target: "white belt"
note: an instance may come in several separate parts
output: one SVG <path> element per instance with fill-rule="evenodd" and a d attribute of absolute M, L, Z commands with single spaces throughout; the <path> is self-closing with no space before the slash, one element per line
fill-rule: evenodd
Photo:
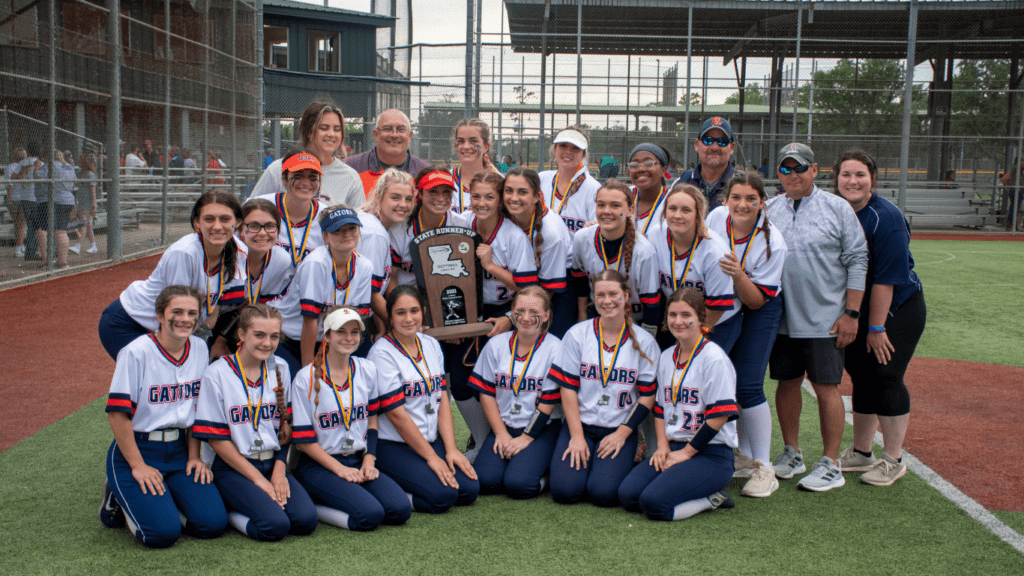
<path fill-rule="evenodd" d="M 148 440 L 156 442 L 173 442 L 178 440 L 181 436 L 182 430 L 177 428 L 170 428 L 166 429 L 153 431 L 148 433 Z"/>
<path fill-rule="evenodd" d="M 275 454 L 275 450 L 265 450 L 249 454 L 248 458 L 255 460 L 264 461 L 269 460 L 274 458 Z"/>

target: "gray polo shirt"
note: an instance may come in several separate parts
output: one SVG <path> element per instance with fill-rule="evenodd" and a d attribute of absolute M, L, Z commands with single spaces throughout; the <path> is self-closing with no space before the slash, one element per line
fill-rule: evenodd
<path fill-rule="evenodd" d="M 848 289 L 864 291 L 868 260 L 867 244 L 856 214 L 845 199 L 826 192 L 815 186 L 811 194 L 802 199 L 798 209 L 794 211 L 794 201 L 784 194 L 771 198 L 766 204 L 768 218 L 781 233 L 788 247 L 788 251 L 782 276 L 784 310 L 779 332 L 795 338 L 834 338 L 829 332 L 846 307 L 846 293 Z"/>

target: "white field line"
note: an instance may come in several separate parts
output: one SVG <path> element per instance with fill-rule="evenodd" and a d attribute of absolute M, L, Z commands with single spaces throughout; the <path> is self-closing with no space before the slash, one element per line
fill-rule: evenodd
<path fill-rule="evenodd" d="M 905 450 L 903 450 L 903 459 L 909 469 L 924 480 L 931 486 L 1002 540 L 1020 552 L 1024 554 L 1024 536 L 1016 532 L 973 499 L 962 492 L 925 464 Z M 806 378 L 801 387 L 813 397 L 817 398 L 810 383 Z M 881 433 L 876 431 L 874 441 L 876 445 L 883 446 L 883 439 Z M 847 423 L 853 425 L 852 414 L 847 407 L 845 418 Z M 844 397 L 844 405 L 847 403 Z"/>

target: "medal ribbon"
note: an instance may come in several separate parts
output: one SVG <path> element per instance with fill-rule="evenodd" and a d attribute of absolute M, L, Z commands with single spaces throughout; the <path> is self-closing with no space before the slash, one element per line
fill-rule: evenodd
<path fill-rule="evenodd" d="M 342 304 L 347 304 L 354 274 L 356 261 L 356 256 L 354 250 L 350 255 L 349 260 L 346 266 L 348 270 L 348 278 L 345 284 L 345 295 Z M 333 254 L 331 252 L 332 270 L 332 277 L 334 281 L 333 302 L 336 307 L 338 304 L 336 300 L 337 290 L 341 287 L 337 277 L 336 266 Z"/>
<path fill-rule="evenodd" d="M 605 345 L 603 337 L 603 327 L 599 319 L 597 319 L 599 344 L 599 361 L 601 372 L 600 376 L 602 387 L 606 388 L 619 353 L 621 350 L 626 328 L 626 324 L 624 320 L 617 339 L 611 362 L 607 370 L 604 368 L 603 355 Z"/>
<path fill-rule="evenodd" d="M 402 352 L 404 356 L 408 358 L 423 380 L 425 384 L 428 394 L 432 393 L 430 385 L 430 379 L 429 366 L 423 354 L 421 345 L 418 336 L 416 340 L 417 349 L 419 357 L 423 359 L 426 370 L 426 374 L 420 369 L 419 364 L 411 355 L 405 347 L 397 337 L 386 336 L 384 337 L 387 338 Z"/>
<path fill-rule="evenodd" d="M 600 234 L 599 230 L 595 235 L 595 242 L 597 251 L 601 257 L 605 267 L 605 269 L 612 269 L 604 249 L 603 243 L 604 241 Z M 615 262 L 615 270 L 618 271 L 621 259 L 622 249 L 625 241 L 620 241 L 619 248 L 617 253 L 612 261 Z"/>
<path fill-rule="evenodd" d="M 668 243 L 670 250 L 670 269 L 672 277 L 673 291 L 678 289 L 684 282 L 693 259 L 695 249 L 699 244 L 701 240 L 701 236 L 696 231 L 688 253 L 687 263 L 684 269 L 682 276 L 677 279 L 675 275 L 675 267 L 676 253 L 674 249 L 674 244 L 671 231 L 667 231 L 668 237 Z"/>
<path fill-rule="evenodd" d="M 346 380 L 339 389 L 333 382 L 330 375 L 330 368 L 329 363 L 324 362 L 324 379 L 330 386 L 342 415 L 343 423 L 347 431 L 351 429 L 352 408 L 354 405 L 354 387 L 353 383 L 354 361 L 350 356 L 349 361 L 349 368 Z M 349 390 L 349 406 L 347 410 L 342 401 L 339 391 Z"/>
<path fill-rule="evenodd" d="M 582 184 L 586 178 L 586 173 L 581 174 L 574 179 L 563 195 L 559 195 L 557 186 L 558 176 L 557 171 L 553 178 L 553 184 L 552 205 L 557 198 L 560 202 L 557 212 L 560 215 L 567 200 Z M 582 160 L 576 169 L 577 173 L 583 166 Z"/>
<path fill-rule="evenodd" d="M 223 276 L 224 272 L 223 267 L 223 252 L 220 261 L 216 269 L 217 283 L 217 291 L 215 299 L 212 296 L 212 292 L 210 288 L 210 278 L 211 274 L 208 271 L 208 266 L 205 249 L 203 261 L 206 286 L 206 293 L 204 296 L 204 303 L 206 310 L 206 316 L 212 315 L 214 309 L 223 293 Z M 202 241 L 202 237 L 200 233 L 200 241 Z"/>
<path fill-rule="evenodd" d="M 753 243 L 753 241 L 760 229 L 757 226 L 757 221 L 755 221 L 755 226 L 748 239 L 746 246 L 740 259 L 741 266 L 745 271 L 745 261 L 750 247 Z M 731 216 L 728 217 L 726 222 L 729 233 L 730 245 L 731 250 L 735 253 L 735 242 L 733 231 L 731 224 Z"/>
<path fill-rule="evenodd" d="M 242 384 L 247 397 L 248 408 L 253 422 L 253 428 L 258 436 L 261 410 L 262 406 L 264 385 L 268 376 L 265 362 L 261 362 L 261 374 L 259 382 L 260 394 L 255 413 L 253 410 L 253 406 L 249 390 L 249 384 L 237 351 L 234 355 L 235 362 L 237 366 Z"/>
<path fill-rule="evenodd" d="M 284 215 L 283 224 L 288 236 L 290 243 L 290 250 L 293 267 L 297 266 L 302 259 L 310 233 L 311 226 L 313 215 L 313 204 L 310 205 L 310 210 L 306 220 L 306 225 L 303 232 L 301 244 L 296 252 L 296 243 L 292 234 L 292 227 L 284 196 L 282 196 L 280 203 Z"/>
<path fill-rule="evenodd" d="M 457 167 L 453 169 L 453 175 L 456 186 L 458 198 L 458 210 L 460 213 L 464 210 L 463 197 L 463 193 L 469 191 L 463 187 L 461 172 L 461 167 Z"/>
<path fill-rule="evenodd" d="M 642 230 L 642 233 L 645 237 L 658 208 L 663 201 L 666 195 L 666 187 L 662 186 L 660 191 L 649 213 L 649 217 Z M 640 217 L 638 213 L 638 218 Z"/>
<path fill-rule="evenodd" d="M 671 394 L 672 404 L 677 405 L 680 399 L 680 393 L 682 385 L 695 357 L 702 349 L 707 342 L 706 338 L 702 335 L 691 351 L 684 365 L 680 366 L 678 363 L 678 358 L 676 358 L 676 371 L 680 368 L 685 367 L 679 380 L 672 383 Z M 679 349 L 677 345 L 676 354 L 678 356 Z"/>
<path fill-rule="evenodd" d="M 517 354 L 518 336 L 518 329 L 513 334 L 510 345 L 511 347 L 511 359 L 509 371 L 509 375 L 512 380 L 512 391 L 517 399 L 519 392 L 523 380 L 526 376 L 534 353 L 537 349 L 543 339 L 543 335 L 539 336 L 527 355 L 520 378 L 517 382 L 515 378 L 514 368 Z"/>
<path fill-rule="evenodd" d="M 264 276 L 264 273 L 268 265 L 272 251 L 268 251 L 257 277 L 259 282 L 254 291 L 253 286 L 255 282 L 247 272 L 247 280 L 244 287 L 246 301 L 250 304 L 254 304 L 258 302 Z"/>
<path fill-rule="evenodd" d="M 421 218 L 422 214 L 422 209 L 421 212 L 417 214 L 417 218 L 413 223 L 413 237 L 417 236 L 423 232 L 423 226 Z M 447 216 L 447 212 L 442 218 L 440 222 L 437 227 L 442 227 L 446 222 Z"/>

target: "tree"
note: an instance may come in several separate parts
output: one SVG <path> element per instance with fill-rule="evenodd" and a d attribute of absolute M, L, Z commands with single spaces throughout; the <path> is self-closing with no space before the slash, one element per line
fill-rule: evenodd
<path fill-rule="evenodd" d="M 690 92 L 690 103 L 691 107 L 700 106 L 702 98 L 700 92 Z M 684 107 L 686 103 L 685 96 L 680 97 L 678 104 Z"/>
<path fill-rule="evenodd" d="M 995 136 L 1005 134 L 1008 99 L 1007 89 L 1010 73 L 1008 60 L 962 60 L 957 63 L 957 71 L 953 79 L 951 102 L 951 116 L 950 134 L 961 136 Z"/>
<path fill-rule="evenodd" d="M 758 83 L 748 83 L 745 88 L 745 92 L 744 105 L 762 105 L 766 103 L 762 94 Z M 740 101 L 738 90 L 725 99 L 724 103 L 738 105 Z"/>

